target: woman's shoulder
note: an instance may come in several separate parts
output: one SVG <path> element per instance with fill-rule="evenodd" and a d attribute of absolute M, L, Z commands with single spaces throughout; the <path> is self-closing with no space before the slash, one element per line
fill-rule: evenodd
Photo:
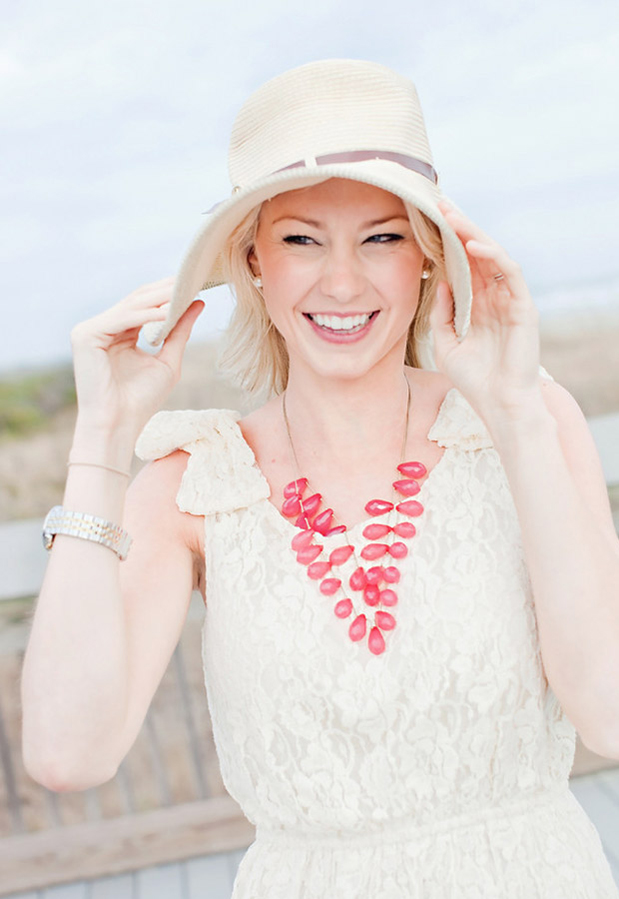
<path fill-rule="evenodd" d="M 162 475 L 179 484 L 176 499 L 177 506 L 182 511 L 197 515 L 203 515 L 239 509 L 270 495 L 269 486 L 257 467 L 255 458 L 238 425 L 240 413 L 229 409 L 162 411 L 152 417 L 138 438 L 135 449 L 136 456 L 147 461 L 169 459 L 169 463 L 160 467 Z"/>
<path fill-rule="evenodd" d="M 484 420 L 459 389 L 440 373 L 439 378 L 432 378 L 429 383 L 433 383 L 436 387 L 439 400 L 438 412 L 435 420 L 427 435 L 429 439 L 444 447 L 457 446 L 464 450 L 484 449 L 493 447 L 493 441 Z M 540 365 L 539 369 L 540 383 L 544 386 L 555 379 Z M 434 371 L 426 374 L 435 375 Z"/>
<path fill-rule="evenodd" d="M 236 423 L 241 416 L 237 410 L 213 408 L 202 410 L 162 410 L 151 417 L 139 436 L 135 448 L 136 455 L 143 460 L 162 458 L 175 450 L 190 447 L 198 441 L 204 441 L 217 443 L 234 441 L 238 430 Z"/>
<path fill-rule="evenodd" d="M 426 420 L 431 422 L 426 438 L 442 447 L 457 447 L 463 450 L 474 450 L 487 448 L 493 446 L 492 440 L 484 422 L 465 397 L 446 375 L 440 372 L 421 370 L 415 370 L 421 392 L 426 393 L 428 405 L 433 411 L 432 415 Z"/>

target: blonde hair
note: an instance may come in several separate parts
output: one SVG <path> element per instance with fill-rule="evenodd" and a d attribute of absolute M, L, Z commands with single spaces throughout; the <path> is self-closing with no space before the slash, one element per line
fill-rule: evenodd
<path fill-rule="evenodd" d="M 222 254 L 224 276 L 236 300 L 236 305 L 224 337 L 224 345 L 218 360 L 219 368 L 228 374 L 235 383 L 251 393 L 280 394 L 287 385 L 289 360 L 285 342 L 268 315 L 262 294 L 254 284 L 247 257 L 254 246 L 261 206 L 257 206 L 243 219 L 230 235 Z M 409 330 L 404 363 L 414 367 L 421 367 L 419 345 L 427 336 L 430 327 L 429 318 L 438 282 L 446 279 L 443 245 L 438 226 L 417 208 L 406 204 L 414 239 L 428 261 L 429 277 L 421 280 L 419 301 Z"/>

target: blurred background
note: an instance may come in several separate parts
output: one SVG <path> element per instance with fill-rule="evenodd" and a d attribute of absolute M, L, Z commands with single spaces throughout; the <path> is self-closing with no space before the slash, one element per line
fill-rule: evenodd
<path fill-rule="evenodd" d="M 137 742 L 112 783 L 79 794 L 51 794 L 23 772 L 20 753 L 19 675 L 29 623 L 46 560 L 40 541 L 41 517 L 61 498 L 76 411 L 69 334 L 74 324 L 102 310 L 142 284 L 173 275 L 207 208 L 230 194 L 226 146 L 233 121 L 246 96 L 267 79 L 293 66 L 319 58 L 348 57 L 379 61 L 410 77 L 417 86 L 443 191 L 520 263 L 541 316 L 541 362 L 578 401 L 598 446 L 615 520 L 619 523 L 619 156 L 619 7 L 614 0 L 523 0 L 511 5 L 492 0 L 363 3 L 346 0 L 219 2 L 212 0 L 88 1 L 3 0 L 0 32 L 1 287 L 3 312 L 0 368 L 0 895 L 154 897 L 229 896 L 235 868 L 252 832 L 221 784 L 202 684 L 199 640 L 204 608 L 195 596 L 185 631 Z M 219 377 L 214 360 L 232 305 L 226 287 L 209 292 L 186 353 L 181 381 L 166 404 L 166 408 L 249 407 L 249 401 Z M 595 757 L 579 743 L 571 786 L 597 826 L 619 882 L 619 784 L 617 763 Z"/>

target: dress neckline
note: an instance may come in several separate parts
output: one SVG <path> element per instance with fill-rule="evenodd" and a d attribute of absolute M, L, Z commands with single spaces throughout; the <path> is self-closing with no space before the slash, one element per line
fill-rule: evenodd
<path fill-rule="evenodd" d="M 239 437 L 251 455 L 254 469 L 266 486 L 267 494 L 264 499 L 268 513 L 283 532 L 288 536 L 294 536 L 299 530 L 293 523 L 284 517 L 279 509 L 272 500 L 272 490 L 269 482 L 257 461 L 254 451 L 247 441 L 237 419 L 234 423 Z M 437 442 L 429 436 L 440 422 L 447 404 L 448 397 L 455 391 L 460 394 L 456 387 L 452 387 L 446 393 L 442 400 L 435 418 L 427 432 L 426 438 L 432 442 Z M 371 523 L 379 523 L 387 519 L 392 513 L 388 512 L 378 516 L 370 516 L 346 528 L 350 536 Z M 434 472 L 441 467 L 446 455 L 452 447 L 446 445 L 438 461 L 434 465 L 423 480 L 418 499 L 426 492 L 427 486 L 433 479 Z M 328 545 L 333 541 L 338 542 L 339 534 L 328 537 L 321 536 L 321 541 Z"/>

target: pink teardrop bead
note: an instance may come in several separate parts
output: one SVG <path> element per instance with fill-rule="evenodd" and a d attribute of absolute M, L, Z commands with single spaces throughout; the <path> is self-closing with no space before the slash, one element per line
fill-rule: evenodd
<path fill-rule="evenodd" d="M 346 618 L 351 614 L 352 610 L 352 604 L 351 599 L 347 598 L 337 602 L 334 608 L 335 615 L 339 618 Z"/>
<path fill-rule="evenodd" d="M 339 534 L 346 532 L 346 525 L 340 525 L 329 529 L 323 536 L 331 536 Z"/>
<path fill-rule="evenodd" d="M 376 524 L 371 524 L 365 527 L 363 531 L 363 536 L 369 540 L 374 540 L 382 538 L 391 532 L 392 528 L 387 525 L 374 523 Z"/>
<path fill-rule="evenodd" d="M 385 651 L 385 642 L 381 632 L 378 627 L 373 627 L 370 632 L 368 640 L 368 647 L 373 654 L 378 655 Z"/>
<path fill-rule="evenodd" d="M 313 562 L 320 554 L 323 548 L 322 545 L 314 544 L 301 548 L 297 553 L 297 561 L 303 564 L 308 564 Z"/>
<path fill-rule="evenodd" d="M 351 588 L 356 591 L 360 590 L 364 588 L 367 582 L 366 574 L 363 568 L 359 567 L 354 571 L 350 577 L 349 583 Z"/>
<path fill-rule="evenodd" d="M 400 572 L 396 567 L 392 566 L 388 566 L 384 568 L 383 576 L 385 581 L 389 583 L 398 583 L 400 579 Z"/>
<path fill-rule="evenodd" d="M 314 514 L 317 510 L 322 500 L 322 496 L 317 493 L 302 501 L 302 505 L 303 511 L 306 516 L 310 516 Z"/>
<path fill-rule="evenodd" d="M 389 607 L 393 606 L 397 604 L 398 600 L 397 594 L 391 589 L 388 588 L 380 592 L 379 601 L 381 604 Z"/>
<path fill-rule="evenodd" d="M 394 532 L 397 536 L 402 537 L 406 539 L 411 538 L 416 535 L 416 529 L 412 522 L 401 522 L 393 528 Z"/>
<path fill-rule="evenodd" d="M 393 481 L 393 487 L 401 494 L 405 496 L 413 496 L 420 492 L 420 489 L 419 481 L 408 479 Z"/>
<path fill-rule="evenodd" d="M 333 509 L 327 509 L 315 517 L 313 523 L 313 528 L 318 532 L 324 536 L 330 528 L 333 515 Z"/>
<path fill-rule="evenodd" d="M 294 495 L 286 499 L 285 499 L 282 505 L 282 511 L 285 516 L 290 517 L 298 514 L 301 510 L 300 496 Z"/>
<path fill-rule="evenodd" d="M 404 558 L 408 553 L 408 549 L 406 545 L 400 542 L 397 542 L 392 544 L 389 548 L 389 553 L 393 558 L 398 559 Z"/>
<path fill-rule="evenodd" d="M 340 579 L 334 578 L 325 578 L 320 585 L 320 592 L 324 595 L 332 595 L 338 590 L 342 583 Z"/>
<path fill-rule="evenodd" d="M 395 618 L 388 612 L 378 610 L 375 614 L 375 619 L 376 625 L 384 630 L 391 630 L 395 628 L 396 624 Z"/>
<path fill-rule="evenodd" d="M 386 544 L 380 544 L 374 543 L 364 546 L 360 553 L 361 557 L 369 561 L 375 560 L 385 555 L 389 548 Z"/>
<path fill-rule="evenodd" d="M 301 478 L 287 484 L 284 488 L 283 494 L 286 499 L 296 494 L 302 495 L 308 484 L 308 480 L 305 478 Z"/>
<path fill-rule="evenodd" d="M 378 587 L 375 585 L 369 584 L 363 589 L 363 594 L 364 600 L 368 605 L 373 606 L 377 605 L 379 601 L 380 592 Z"/>
<path fill-rule="evenodd" d="M 424 508 L 421 503 L 415 500 L 408 500 L 398 504 L 396 507 L 399 512 L 414 517 L 421 515 Z"/>
<path fill-rule="evenodd" d="M 364 614 L 360 614 L 354 619 L 349 628 L 349 637 L 355 642 L 360 640 L 365 636 L 366 630 L 366 618 Z"/>
<path fill-rule="evenodd" d="M 311 522 L 306 516 L 302 515 L 296 519 L 295 524 L 296 527 L 301 528 L 307 530 L 311 529 Z"/>
<path fill-rule="evenodd" d="M 382 566 L 373 566 L 367 571 L 366 576 L 367 583 L 372 584 L 377 584 L 383 579 L 384 575 L 384 570 Z"/>
<path fill-rule="evenodd" d="M 365 510 L 369 515 L 374 516 L 380 515 L 392 510 L 394 506 L 393 503 L 379 499 L 375 499 L 368 502 L 365 506 Z"/>
<path fill-rule="evenodd" d="M 313 539 L 314 535 L 311 530 L 303 530 L 293 537 L 291 544 L 293 550 L 298 551 L 301 549 L 310 545 Z"/>
<path fill-rule="evenodd" d="M 331 567 L 330 563 L 327 561 L 321 561 L 319 562 L 314 562 L 309 565 L 307 570 L 309 578 L 316 579 L 321 579 L 330 571 Z"/>
<path fill-rule="evenodd" d="M 344 546 L 336 549 L 331 552 L 329 559 L 332 565 L 342 565 L 347 561 L 354 552 L 354 548 L 351 546 Z"/>
<path fill-rule="evenodd" d="M 416 461 L 412 461 L 410 462 L 405 462 L 397 466 L 398 471 L 406 477 L 413 478 L 420 478 L 426 476 L 427 470 L 423 463 Z"/>

